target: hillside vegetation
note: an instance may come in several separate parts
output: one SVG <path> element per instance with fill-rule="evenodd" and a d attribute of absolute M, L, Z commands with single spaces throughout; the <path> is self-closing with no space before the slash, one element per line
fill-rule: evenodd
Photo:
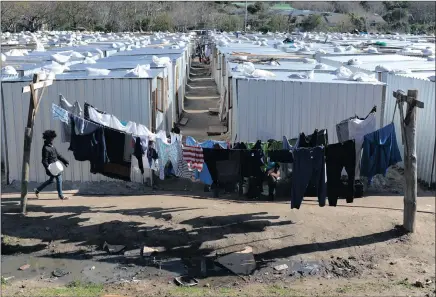
<path fill-rule="evenodd" d="M 52 30 L 64 30 L 79 29 L 109 31 L 182 31 L 203 28 L 214 28 L 229 31 L 244 30 L 245 2 L 226 2 L 222 1 L 208 2 L 67 2 L 1 2 L 1 31 L 19 32 L 23 30 L 34 31 L 43 29 Z M 348 2 L 248 2 L 247 24 L 251 30 L 274 31 L 289 31 L 297 29 L 305 31 L 316 30 L 348 32 L 355 29 L 362 31 L 389 31 L 413 33 L 435 33 L 435 2 L 415 2 L 393 1 L 388 2 L 352 1 Z"/>

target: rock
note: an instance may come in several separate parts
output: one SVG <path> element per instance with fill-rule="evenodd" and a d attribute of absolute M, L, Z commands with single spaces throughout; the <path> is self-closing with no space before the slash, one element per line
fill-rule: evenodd
<path fill-rule="evenodd" d="M 288 265 L 286 264 L 282 264 L 280 265 L 274 266 L 274 268 L 276 271 L 280 271 L 288 269 Z"/>
<path fill-rule="evenodd" d="M 432 284 L 432 280 L 428 279 L 426 279 L 425 284 L 428 285 Z"/>
<path fill-rule="evenodd" d="M 417 280 L 413 285 L 418 288 L 423 288 L 424 286 L 423 282 Z"/>
<path fill-rule="evenodd" d="M 392 272 L 388 272 L 387 275 L 387 276 L 392 277 L 396 275 Z"/>
<path fill-rule="evenodd" d="M 208 283 L 207 282 L 204 286 L 204 287 L 209 288 L 210 288 L 210 284 Z"/>
<path fill-rule="evenodd" d="M 356 260 L 356 257 L 352 256 L 349 256 L 348 259 L 351 260 Z"/>
<path fill-rule="evenodd" d="M 269 273 L 267 272 L 263 273 L 266 275 L 269 275 Z"/>
<path fill-rule="evenodd" d="M 239 286 L 239 283 L 238 282 L 234 282 L 233 285 L 234 286 Z"/>
<path fill-rule="evenodd" d="M 396 261 L 392 261 L 388 264 L 393 265 L 397 264 L 397 262 Z"/>
<path fill-rule="evenodd" d="M 24 284 L 23 284 L 19 287 L 24 288 L 27 286 Z"/>
<path fill-rule="evenodd" d="M 19 270 L 25 270 L 31 267 L 30 266 L 29 264 L 24 264 L 26 265 L 22 265 L 20 268 L 19 266 Z"/>

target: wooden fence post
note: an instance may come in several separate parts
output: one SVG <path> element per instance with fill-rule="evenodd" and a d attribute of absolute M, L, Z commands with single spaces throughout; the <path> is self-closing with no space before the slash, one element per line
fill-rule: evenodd
<path fill-rule="evenodd" d="M 30 92 L 29 108 L 27 121 L 27 125 L 25 129 L 24 137 L 23 156 L 22 172 L 21 187 L 21 213 L 26 215 L 27 200 L 29 177 L 29 173 L 31 148 L 33 133 L 33 129 L 35 118 L 40 102 L 42 95 L 46 87 L 52 84 L 54 82 L 51 80 L 39 82 L 39 74 L 34 74 L 32 82 L 30 85 L 23 88 L 23 93 Z M 38 89 L 43 88 L 41 96 L 38 96 Z"/>
<path fill-rule="evenodd" d="M 402 130 L 402 137 L 404 140 L 404 171 L 405 181 L 404 202 L 403 225 L 408 232 L 415 232 L 415 219 L 417 207 L 417 166 L 416 162 L 417 158 L 416 153 L 416 116 L 417 108 L 424 108 L 423 102 L 418 101 L 418 90 L 408 90 L 407 95 L 405 95 L 401 90 L 394 92 L 394 96 L 397 100 L 398 106 L 400 110 L 400 123 Z M 405 101 L 407 104 L 406 116 L 404 118 L 403 105 Z"/>

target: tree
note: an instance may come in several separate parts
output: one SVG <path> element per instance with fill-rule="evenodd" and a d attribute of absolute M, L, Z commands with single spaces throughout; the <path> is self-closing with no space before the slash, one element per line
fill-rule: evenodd
<path fill-rule="evenodd" d="M 289 20 L 288 16 L 280 15 L 272 15 L 268 23 L 269 31 L 275 32 L 279 31 L 280 32 L 288 31 L 289 29 Z"/>
<path fill-rule="evenodd" d="M 154 19 L 154 22 L 152 28 L 153 31 L 173 31 L 174 29 L 174 25 L 171 18 L 168 14 L 164 13 L 159 15 Z"/>
<path fill-rule="evenodd" d="M 322 23 L 322 16 L 318 15 L 311 15 L 305 18 L 304 18 L 301 24 L 301 28 L 305 31 L 312 31 L 319 27 Z"/>

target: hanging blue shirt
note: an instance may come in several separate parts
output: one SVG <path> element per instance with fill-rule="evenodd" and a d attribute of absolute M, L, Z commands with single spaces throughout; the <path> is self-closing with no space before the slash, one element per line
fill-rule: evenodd
<path fill-rule="evenodd" d="M 221 148 L 226 149 L 228 148 L 227 142 L 223 141 L 208 140 L 201 143 L 198 143 L 193 137 L 189 136 L 187 136 L 186 141 L 186 145 L 191 146 L 197 146 L 197 145 L 203 148 L 214 148 L 212 147 L 216 144 L 219 144 Z"/>
<path fill-rule="evenodd" d="M 377 174 L 381 174 L 385 175 L 388 168 L 393 165 L 402 161 L 401 155 L 398 147 L 395 130 L 395 125 L 392 123 L 374 132 L 368 134 L 364 136 L 364 141 L 362 147 L 361 169 L 360 170 L 362 176 L 368 177 L 368 186 L 371 182 L 373 177 Z"/>

